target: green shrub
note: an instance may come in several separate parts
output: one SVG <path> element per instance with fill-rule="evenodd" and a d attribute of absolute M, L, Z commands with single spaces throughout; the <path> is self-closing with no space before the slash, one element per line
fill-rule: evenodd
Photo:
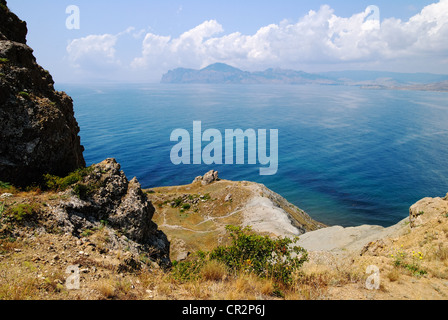
<path fill-rule="evenodd" d="M 206 263 L 207 253 L 202 251 L 198 251 L 190 257 L 189 261 L 183 261 L 179 262 L 174 260 L 172 264 L 171 276 L 175 279 L 184 282 L 198 279 L 200 277 L 200 273 L 203 267 Z"/>
<path fill-rule="evenodd" d="M 28 92 L 22 91 L 18 93 L 18 95 L 26 99 L 29 99 L 30 98 L 30 94 Z"/>
<path fill-rule="evenodd" d="M 183 201 L 184 200 L 180 197 L 175 199 L 174 198 L 174 202 L 173 200 L 174 204 L 174 205 L 172 206 L 176 208 L 181 206 Z"/>
<path fill-rule="evenodd" d="M 230 270 L 236 273 L 243 272 L 253 273 L 261 278 L 268 278 L 272 279 L 277 283 L 288 285 L 292 283 L 294 272 L 298 272 L 301 267 L 308 259 L 308 255 L 305 249 L 294 245 L 298 239 L 291 239 L 287 238 L 279 239 L 272 239 L 267 236 L 261 236 L 253 233 L 250 228 L 243 229 L 239 227 L 227 226 L 232 242 L 230 246 L 220 246 L 208 253 L 203 252 L 199 252 L 194 256 L 185 261 L 173 263 L 172 275 L 175 279 L 183 281 L 194 280 L 198 279 L 202 268 L 209 261 L 215 260 L 222 263 Z"/>
<path fill-rule="evenodd" d="M 0 58 L 0 63 L 8 63 L 9 61 L 9 59 L 5 58 Z"/>
<path fill-rule="evenodd" d="M 10 189 L 12 187 L 10 183 L 6 182 L 0 181 L 0 189 Z"/>
<path fill-rule="evenodd" d="M 30 219 L 34 217 L 40 210 L 40 204 L 36 203 L 30 203 L 32 204 L 25 203 L 21 203 L 23 204 L 18 204 L 7 209 L 5 214 L 11 219 L 14 221 L 18 222 L 22 222 L 24 220 Z"/>
<path fill-rule="evenodd" d="M 86 199 L 89 194 L 92 190 L 92 189 L 89 185 L 81 184 L 76 184 L 73 188 L 74 193 L 78 196 L 78 198 L 82 199 L 82 200 Z"/>
<path fill-rule="evenodd" d="M 185 203 L 182 205 L 182 209 L 185 210 L 189 210 L 191 207 L 191 205 L 187 203 Z"/>
<path fill-rule="evenodd" d="M 92 171 L 91 167 L 87 168 L 82 168 L 75 171 L 71 173 L 65 177 L 60 177 L 53 175 L 47 174 L 43 176 L 44 182 L 44 187 L 49 190 L 57 192 L 64 191 L 70 187 L 82 181 L 84 177 L 88 175 Z M 83 191 L 77 190 L 81 193 Z"/>
<path fill-rule="evenodd" d="M 211 199 L 211 197 L 209 193 L 205 194 L 202 198 L 203 200 L 207 201 Z"/>
<path fill-rule="evenodd" d="M 230 233 L 232 244 L 229 246 L 219 246 L 210 253 L 210 259 L 215 259 L 224 263 L 232 270 L 239 271 L 251 272 L 262 278 L 271 278 L 276 281 L 285 284 L 291 283 L 293 273 L 299 270 L 303 264 L 308 259 L 308 255 L 305 249 L 294 245 L 298 239 L 291 239 L 287 238 L 279 239 L 273 239 L 267 236 L 262 236 L 252 233 L 251 227 L 243 229 L 239 227 L 227 226 L 226 228 Z"/>

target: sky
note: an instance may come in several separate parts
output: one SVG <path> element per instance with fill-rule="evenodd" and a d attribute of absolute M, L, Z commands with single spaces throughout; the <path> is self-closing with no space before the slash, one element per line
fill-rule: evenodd
<path fill-rule="evenodd" d="M 216 62 L 226 63 L 248 71 L 260 71 L 269 68 L 280 68 L 316 72 L 351 70 L 370 70 L 404 72 L 423 72 L 448 74 L 448 0 L 345 0 L 268 0 L 169 0 L 165 1 L 139 0 L 117 1 L 95 0 L 8 0 L 8 7 L 28 24 L 28 45 L 33 48 L 38 63 L 51 72 L 56 82 L 66 83 L 89 82 L 159 82 L 163 74 L 178 67 L 199 69 Z M 75 6 L 79 11 L 71 11 L 69 6 Z"/>

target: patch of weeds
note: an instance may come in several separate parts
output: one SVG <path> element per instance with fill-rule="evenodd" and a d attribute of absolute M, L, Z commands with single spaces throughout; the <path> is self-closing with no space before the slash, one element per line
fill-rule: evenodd
<path fill-rule="evenodd" d="M 79 199 L 83 200 L 87 199 L 88 195 L 92 193 L 96 188 L 97 187 L 89 185 L 83 184 L 76 184 L 73 188 L 74 193 L 76 194 Z"/>
<path fill-rule="evenodd" d="M 176 208 L 180 207 L 182 205 L 183 201 L 184 200 L 180 197 L 178 198 L 177 198 L 173 200 L 173 204 L 172 206 Z"/>
<path fill-rule="evenodd" d="M 202 251 L 198 251 L 191 255 L 189 261 L 183 261 L 179 262 L 177 261 L 173 261 L 172 266 L 171 275 L 173 278 L 182 282 L 190 281 L 199 279 L 201 271 L 203 267 L 206 263 L 206 259 L 207 253 Z"/>
<path fill-rule="evenodd" d="M 47 190 L 57 192 L 61 192 L 66 190 L 71 187 L 73 188 L 73 191 L 80 199 L 85 200 L 90 194 L 96 190 L 100 186 L 93 184 L 85 184 L 81 183 L 86 176 L 91 173 L 93 169 L 92 167 L 78 169 L 65 177 L 60 177 L 53 175 L 47 174 L 43 176 L 43 187 Z"/>
<path fill-rule="evenodd" d="M 140 262 L 144 264 L 145 265 L 150 266 L 152 261 L 150 257 L 147 254 L 143 253 L 141 254 L 140 254 L 139 258 Z"/>
<path fill-rule="evenodd" d="M 5 58 L 0 58 L 0 62 L 1 64 L 5 64 L 9 62 L 9 59 Z"/>
<path fill-rule="evenodd" d="M 202 200 L 206 201 L 211 200 L 211 197 L 209 193 L 206 194 L 202 196 L 201 197 Z"/>
<path fill-rule="evenodd" d="M 87 237 L 91 236 L 94 232 L 94 231 L 90 229 L 86 229 L 79 235 L 82 237 Z"/>
<path fill-rule="evenodd" d="M 30 99 L 30 94 L 28 92 L 22 91 L 18 93 L 19 96 L 26 99 Z"/>
<path fill-rule="evenodd" d="M 84 177 L 91 173 L 93 169 L 91 166 L 87 168 L 81 168 L 71 173 L 65 177 L 60 177 L 53 175 L 49 174 L 43 175 L 44 187 L 48 190 L 58 192 L 67 190 L 70 187 L 82 181 Z"/>
<path fill-rule="evenodd" d="M 402 268 L 408 271 L 415 276 L 421 276 L 427 274 L 426 270 L 422 269 L 421 263 L 424 259 L 424 256 L 422 252 L 418 252 L 412 251 L 412 257 L 402 249 L 396 252 L 395 254 L 391 254 L 391 256 L 394 260 L 393 263 L 396 268 Z"/>
<path fill-rule="evenodd" d="M 0 181 L 0 189 L 5 189 L 7 190 L 11 188 L 13 186 L 10 183 L 6 182 Z"/>
<path fill-rule="evenodd" d="M 39 212 L 42 206 L 38 203 L 22 203 L 20 204 L 14 205 L 10 207 L 6 210 L 5 215 L 8 219 L 19 223 L 25 220 L 31 220 L 31 219 L 36 217 Z"/>

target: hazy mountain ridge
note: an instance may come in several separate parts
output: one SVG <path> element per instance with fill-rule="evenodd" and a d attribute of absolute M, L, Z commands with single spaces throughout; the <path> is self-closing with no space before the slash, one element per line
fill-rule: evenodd
<path fill-rule="evenodd" d="M 270 68 L 263 71 L 250 72 L 239 69 L 223 63 L 216 63 L 199 70 L 194 69 L 180 68 L 168 71 L 161 79 L 161 83 L 182 84 L 305 84 L 358 86 L 368 89 L 424 90 L 431 91 L 448 91 L 448 75 L 425 73 L 406 73 L 375 71 L 339 71 L 316 73 L 277 68 Z"/>
<path fill-rule="evenodd" d="M 180 68 L 168 71 L 162 78 L 161 83 L 186 83 L 193 84 L 197 83 L 230 84 L 261 84 L 265 83 L 290 84 L 309 84 L 313 83 L 324 84 L 338 84 L 338 82 L 323 76 L 308 73 L 301 71 L 288 70 L 276 68 L 276 69 L 271 68 L 264 71 L 252 72 L 244 71 L 222 63 L 216 63 L 200 70 Z"/>

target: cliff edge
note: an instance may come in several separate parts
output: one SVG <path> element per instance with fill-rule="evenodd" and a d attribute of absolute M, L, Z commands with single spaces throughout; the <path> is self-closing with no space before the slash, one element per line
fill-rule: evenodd
<path fill-rule="evenodd" d="M 59 92 L 54 89 L 54 82 L 49 72 L 38 65 L 31 49 L 26 43 L 27 28 L 25 23 L 9 10 L 5 0 L 0 0 L 0 124 L 0 181 L 6 181 L 18 186 L 27 186 L 39 182 L 43 174 L 48 173 L 63 176 L 86 165 L 83 155 L 83 147 L 78 134 L 80 130 L 74 115 L 72 99 L 65 92 Z"/>

